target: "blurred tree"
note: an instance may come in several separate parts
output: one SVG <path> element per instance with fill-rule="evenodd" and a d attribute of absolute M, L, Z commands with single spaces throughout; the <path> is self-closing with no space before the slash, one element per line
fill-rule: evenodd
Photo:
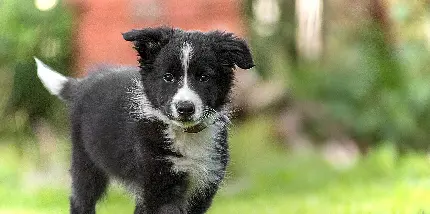
<path fill-rule="evenodd" d="M 251 44 L 255 50 L 253 52 L 255 60 L 258 61 L 257 71 L 264 77 L 283 75 L 284 69 L 297 64 L 297 55 L 296 34 L 295 1 L 291 0 L 247 0 L 246 5 L 246 16 L 250 26 L 250 30 Z"/>
<path fill-rule="evenodd" d="M 43 87 L 36 75 L 36 68 L 33 56 L 40 58 L 61 72 L 66 72 L 69 70 L 71 54 L 71 29 L 72 25 L 71 14 L 67 9 L 61 6 L 57 0 L 37 0 L 33 1 L 23 0 L 3 0 L 0 5 L 0 49 L 0 76 L 2 88 L 0 91 L 0 116 L 4 122 L 0 126 L 0 131 L 3 135 L 23 133 L 23 132 L 32 133 L 28 127 L 34 127 L 41 118 L 54 119 L 54 112 L 59 111 L 54 108 L 54 99 Z"/>
<path fill-rule="evenodd" d="M 259 72 L 267 77 L 281 77 L 288 78 L 287 84 L 292 91 L 292 102 L 284 111 L 295 112 L 302 112 L 298 122 L 304 135 L 309 135 L 314 142 L 326 142 L 333 138 L 351 138 L 365 152 L 369 146 L 375 146 L 383 142 L 393 142 L 402 152 L 409 148 L 425 151 L 430 147 L 430 87 L 428 83 L 430 79 L 428 46 L 429 25 L 421 25 L 430 22 L 425 12 L 428 8 L 428 3 L 420 0 L 408 5 L 404 0 L 393 1 L 381 0 L 342 1 L 338 0 L 322 1 L 324 10 L 321 38 L 324 45 L 323 56 L 320 61 L 307 62 L 297 55 L 297 43 L 307 44 L 294 39 L 308 38 L 312 35 L 295 37 L 297 31 L 296 24 L 299 20 L 294 16 L 296 8 L 293 0 L 271 0 L 264 3 L 271 2 L 278 6 L 265 6 L 273 11 L 265 11 L 270 14 L 276 14 L 276 8 L 280 8 L 278 17 L 270 29 L 266 27 L 260 30 L 259 22 L 268 23 L 260 20 L 273 20 L 259 14 L 258 9 L 248 9 L 252 30 L 252 43 Z M 259 0 L 248 0 L 250 8 L 259 7 Z M 413 18 L 424 17 L 419 23 Z M 277 73 L 288 73 L 281 76 Z M 418 39 L 416 35 L 424 35 Z"/>
<path fill-rule="evenodd" d="M 322 50 L 322 30 L 323 8 L 323 0 L 296 0 L 297 33 L 296 41 L 298 51 L 301 57 L 305 60 L 317 60 L 320 58 Z"/>

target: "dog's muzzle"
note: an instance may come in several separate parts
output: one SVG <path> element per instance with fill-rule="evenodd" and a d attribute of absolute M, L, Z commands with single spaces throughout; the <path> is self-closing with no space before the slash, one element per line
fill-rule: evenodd
<path fill-rule="evenodd" d="M 175 107 L 180 121 L 188 122 L 191 121 L 192 118 L 195 112 L 195 106 L 192 102 L 188 101 L 181 101 L 177 103 L 176 102 Z"/>
<path fill-rule="evenodd" d="M 176 116 L 175 120 L 179 123 L 182 128 L 184 132 L 191 133 L 197 133 L 203 130 L 207 127 L 206 123 L 203 121 L 199 121 L 194 118 L 198 115 L 196 115 L 196 107 L 194 103 L 190 101 L 186 100 L 182 101 L 179 101 L 174 104 L 174 110 L 176 114 Z"/>

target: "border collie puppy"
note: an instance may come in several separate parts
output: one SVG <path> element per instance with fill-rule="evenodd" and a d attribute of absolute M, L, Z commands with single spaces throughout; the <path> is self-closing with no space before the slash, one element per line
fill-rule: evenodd
<path fill-rule="evenodd" d="M 235 66 L 245 69 L 253 68 L 254 64 L 250 51 L 245 41 L 230 33 L 215 31 L 205 33 L 164 27 L 135 30 L 122 34 L 124 39 L 133 43 L 139 57 L 139 68 L 127 67 L 102 68 L 82 79 L 64 77 L 36 58 L 38 76 L 50 93 L 59 97 L 68 104 L 70 113 L 72 142 L 72 161 L 71 165 L 72 191 L 70 199 L 70 212 L 74 214 L 86 214 L 95 213 L 95 204 L 104 193 L 110 178 L 116 178 L 131 188 L 136 197 L 135 214 L 170 213 L 204 213 L 208 209 L 224 175 L 229 157 L 227 139 L 228 112 L 229 95 L 234 79 L 234 71 Z"/>

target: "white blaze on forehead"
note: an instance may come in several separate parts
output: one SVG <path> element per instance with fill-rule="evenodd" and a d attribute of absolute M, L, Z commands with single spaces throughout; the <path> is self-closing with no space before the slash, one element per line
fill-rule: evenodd
<path fill-rule="evenodd" d="M 181 101 L 189 101 L 193 103 L 195 107 L 195 112 L 194 119 L 198 119 L 201 115 L 203 106 L 202 108 L 203 103 L 198 94 L 189 87 L 188 74 L 190 59 L 192 58 L 193 54 L 193 49 L 190 43 L 186 42 L 185 42 L 181 50 L 181 57 L 180 57 L 184 73 L 182 86 L 178 91 L 173 98 L 171 107 L 172 113 L 174 117 L 178 117 L 178 114 L 176 110 L 175 104 Z"/>
<path fill-rule="evenodd" d="M 192 56 L 192 53 L 193 49 L 191 45 L 187 42 L 185 42 L 181 50 L 181 58 L 182 64 L 185 74 L 184 79 L 186 79 L 188 68 L 189 66 L 189 62 Z"/>

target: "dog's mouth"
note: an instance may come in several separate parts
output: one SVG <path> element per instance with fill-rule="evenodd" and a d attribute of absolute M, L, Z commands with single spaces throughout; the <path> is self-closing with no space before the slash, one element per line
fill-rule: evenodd
<path fill-rule="evenodd" d="M 199 121 L 195 122 L 187 121 L 188 122 L 173 120 L 173 124 L 182 129 L 184 131 L 182 132 L 193 133 L 197 133 L 202 131 L 207 128 L 207 124 L 203 121 Z"/>
<path fill-rule="evenodd" d="M 183 131 L 189 133 L 197 133 L 202 131 L 207 128 L 207 125 L 203 123 L 198 123 L 192 126 L 188 126 L 183 128 Z"/>
<path fill-rule="evenodd" d="M 171 118 L 172 124 L 176 126 L 181 129 L 182 129 L 183 132 L 192 133 L 197 133 L 202 131 L 207 128 L 210 123 L 211 125 L 211 120 L 207 117 L 201 117 L 198 119 L 193 119 L 175 118 Z"/>
<path fill-rule="evenodd" d="M 200 132 L 204 130 L 211 124 L 214 122 L 214 118 L 217 113 L 215 110 L 210 111 L 206 110 L 205 110 L 201 112 L 203 113 L 199 113 L 192 115 L 186 116 L 186 117 L 182 115 L 172 114 L 170 111 L 167 115 L 170 120 L 171 124 L 182 130 L 183 132 L 192 133 L 196 133 Z"/>
<path fill-rule="evenodd" d="M 207 125 L 205 121 L 191 121 L 177 120 L 173 120 L 173 124 L 181 128 L 184 132 L 191 133 L 197 133 L 207 128 Z"/>

